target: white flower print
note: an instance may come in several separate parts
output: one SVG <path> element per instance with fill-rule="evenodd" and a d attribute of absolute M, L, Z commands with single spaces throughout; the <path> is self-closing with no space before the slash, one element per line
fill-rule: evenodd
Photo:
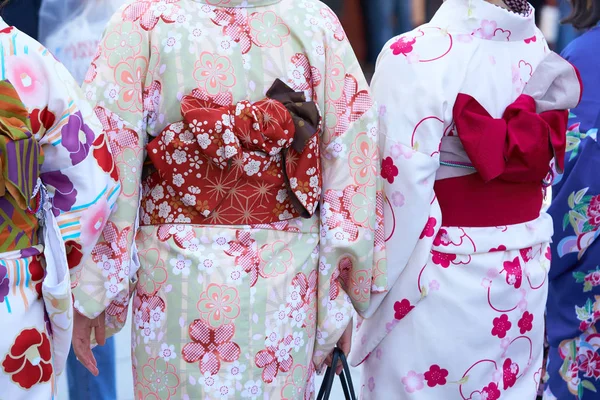
<path fill-rule="evenodd" d="M 307 13 L 304 25 L 309 28 L 315 32 L 317 32 L 320 28 L 320 23 L 319 19 L 315 16 Z"/>
<path fill-rule="evenodd" d="M 185 182 L 184 178 L 182 174 L 177 174 L 173 175 L 173 182 L 177 187 L 181 187 Z"/>
<path fill-rule="evenodd" d="M 241 380 L 246 369 L 246 365 L 242 364 L 241 365 L 239 361 L 236 361 L 231 364 L 230 364 L 228 368 L 229 372 L 229 377 L 232 379 L 237 380 Z"/>
<path fill-rule="evenodd" d="M 145 345 L 146 344 L 150 341 L 155 339 L 156 335 L 152 326 L 149 322 L 145 322 L 142 329 L 140 333 L 144 340 Z"/>
<path fill-rule="evenodd" d="M 291 344 L 286 344 L 283 340 L 278 346 L 276 351 L 275 353 L 277 360 L 281 363 L 289 359 L 292 346 Z"/>
<path fill-rule="evenodd" d="M 202 149 L 206 150 L 211 144 L 212 143 L 210 137 L 207 133 L 205 133 L 203 134 L 197 135 L 196 138 L 198 143 L 201 147 Z"/>
<path fill-rule="evenodd" d="M 216 254 L 208 254 L 210 255 L 204 257 L 200 257 L 200 261 L 198 265 L 198 268 L 200 271 L 208 273 L 210 275 L 217 269 L 218 265 L 218 258 L 214 255 Z"/>
<path fill-rule="evenodd" d="M 231 284 L 238 286 L 243 282 L 243 278 L 245 273 L 242 268 L 241 266 L 236 266 L 228 273 L 227 280 L 228 283 Z"/>
<path fill-rule="evenodd" d="M 309 182 L 310 187 L 315 188 L 319 187 L 319 177 L 317 176 L 311 176 Z"/>
<path fill-rule="evenodd" d="M 151 194 L 153 199 L 156 200 L 161 200 L 163 197 L 164 199 L 164 191 L 162 186 L 155 186 L 152 190 Z"/>
<path fill-rule="evenodd" d="M 283 210 L 285 211 L 279 215 L 279 219 L 280 221 L 284 221 L 287 220 L 292 219 L 293 215 L 287 210 Z"/>
<path fill-rule="evenodd" d="M 184 276 L 188 276 L 190 272 L 190 267 L 193 261 L 185 259 L 183 255 L 178 255 L 177 259 L 172 259 L 171 258 L 170 263 L 173 268 L 172 272 L 176 275 L 180 275 L 181 274 Z"/>
<path fill-rule="evenodd" d="M 248 54 L 243 54 L 242 57 L 243 66 L 245 70 L 250 70 L 251 68 L 251 56 Z"/>
<path fill-rule="evenodd" d="M 231 398 L 235 393 L 235 389 L 232 383 L 233 382 L 223 381 L 225 382 L 220 382 L 217 386 L 214 393 L 215 398 L 225 400 Z"/>
<path fill-rule="evenodd" d="M 328 275 L 332 265 L 327 263 L 327 259 L 325 257 L 321 257 L 320 259 L 319 266 L 319 271 L 322 275 L 326 276 Z"/>
<path fill-rule="evenodd" d="M 97 263 L 98 268 L 102 270 L 102 273 L 104 277 L 108 277 L 110 275 L 114 274 L 116 271 L 116 264 L 114 260 L 113 259 L 109 259 L 106 255 L 103 255 L 101 261 Z"/>
<path fill-rule="evenodd" d="M 306 313 L 303 307 L 302 309 L 294 310 L 292 313 L 291 326 L 294 327 L 302 327 L 303 324 L 306 318 Z"/>
<path fill-rule="evenodd" d="M 313 49 L 313 54 L 317 56 L 316 57 L 322 61 L 326 59 L 325 58 L 326 52 L 324 43 L 321 41 L 315 41 L 312 43 Z"/>
<path fill-rule="evenodd" d="M 252 176 L 258 173 L 260 169 L 261 163 L 255 160 L 251 160 L 251 161 L 243 167 L 245 171 L 248 176 Z"/>
<path fill-rule="evenodd" d="M 85 95 L 86 99 L 91 103 L 96 103 L 97 101 L 97 89 L 99 89 L 95 86 L 88 86 L 86 90 Z"/>
<path fill-rule="evenodd" d="M 286 300 L 289 305 L 294 309 L 299 307 L 303 300 L 302 299 L 301 294 L 301 290 L 299 286 L 294 286 L 288 295 Z"/>
<path fill-rule="evenodd" d="M 119 96 L 120 90 L 119 86 L 115 84 L 108 84 L 106 89 L 104 93 L 104 97 L 108 102 L 110 104 L 114 104 L 115 101 L 118 100 Z"/>
<path fill-rule="evenodd" d="M 213 375 L 208 371 L 207 370 L 202 377 L 198 379 L 198 383 L 204 386 L 204 390 L 208 393 L 213 393 L 219 386 L 219 376 L 217 375 Z"/>
<path fill-rule="evenodd" d="M 187 160 L 187 155 L 185 151 L 179 150 L 178 149 L 174 151 L 173 156 L 172 156 L 176 163 L 180 165 L 186 162 Z"/>
<path fill-rule="evenodd" d="M 288 196 L 288 192 L 287 189 L 281 189 L 280 191 L 279 189 L 277 196 L 276 195 L 276 199 L 279 203 L 283 203 L 287 200 Z"/>
<path fill-rule="evenodd" d="M 277 346 L 279 341 L 279 335 L 277 332 L 273 331 L 266 336 L 265 341 L 265 347 L 270 347 Z"/>
<path fill-rule="evenodd" d="M 337 329 L 341 329 L 347 325 L 349 319 L 349 315 L 343 310 L 341 310 L 334 306 L 330 311 L 329 316 L 330 314 L 331 318 Z"/>
<path fill-rule="evenodd" d="M 304 338 L 304 333 L 301 331 L 297 332 L 293 332 L 293 339 L 292 343 L 291 343 L 295 352 L 298 352 L 303 347 L 305 343 Z"/>
<path fill-rule="evenodd" d="M 134 313 L 134 322 L 133 320 L 134 325 L 140 329 L 143 329 L 144 324 L 143 317 L 143 312 L 140 310 L 139 310 Z"/>
<path fill-rule="evenodd" d="M 124 260 L 122 263 L 121 268 L 118 273 L 118 277 L 123 280 L 129 278 L 130 276 L 130 269 L 129 264 L 130 264 L 129 260 Z"/>
<path fill-rule="evenodd" d="M 183 204 L 187 205 L 188 206 L 192 206 L 196 205 L 196 197 L 190 194 L 185 194 L 182 199 Z"/>
<path fill-rule="evenodd" d="M 111 277 L 109 281 L 104 283 L 104 286 L 106 290 L 106 294 L 107 298 L 112 299 L 116 297 L 118 293 L 122 290 L 122 284 L 118 282 L 116 277 Z"/>
<path fill-rule="evenodd" d="M 194 238 L 190 240 L 186 240 L 182 243 L 182 247 L 188 251 L 192 253 L 197 253 L 202 251 L 206 248 L 204 246 L 200 244 L 200 240 L 198 238 Z"/>
<path fill-rule="evenodd" d="M 233 234 L 232 234 L 228 232 L 224 231 L 212 237 L 213 242 L 212 247 L 215 250 L 227 251 L 230 247 L 229 242 L 233 241 L 234 237 Z"/>
<path fill-rule="evenodd" d="M 297 178 L 293 177 L 295 178 L 290 178 L 290 186 L 293 190 L 294 189 L 298 186 Z"/>
<path fill-rule="evenodd" d="M 168 361 L 176 358 L 176 354 L 175 352 L 174 345 L 168 345 L 167 343 L 163 343 L 160 350 L 159 355 L 163 358 L 165 362 L 169 362 Z"/>
<path fill-rule="evenodd" d="M 159 214 L 158 212 L 159 217 L 163 218 L 167 218 L 169 216 L 171 209 L 170 205 L 168 203 L 164 202 L 159 205 Z"/>
<path fill-rule="evenodd" d="M 163 48 L 164 48 L 164 52 L 167 54 L 171 53 L 174 50 L 178 51 L 177 50 L 181 49 L 181 40 L 182 36 L 180 33 L 170 32 L 169 32 L 167 36 L 162 42 Z"/>
<path fill-rule="evenodd" d="M 188 41 L 190 42 L 190 46 L 189 49 L 191 53 L 195 53 L 197 52 L 196 45 L 198 45 L 203 35 L 202 25 L 200 24 L 196 24 L 194 25 L 189 25 L 189 30 Z"/>
<path fill-rule="evenodd" d="M 348 245 L 350 237 L 349 233 L 345 232 L 342 227 L 338 227 L 333 229 L 326 231 L 326 237 L 327 241 L 334 245 Z"/>
<path fill-rule="evenodd" d="M 287 323 L 291 309 L 291 308 L 284 304 L 279 305 L 279 309 L 275 314 L 275 318 L 276 324 L 277 326 L 281 326 Z"/>
<path fill-rule="evenodd" d="M 217 47 L 219 54 L 223 54 L 230 55 L 234 52 L 233 51 L 237 44 L 231 37 L 227 36 L 221 36 L 216 39 Z"/>
<path fill-rule="evenodd" d="M 244 388 L 242 392 L 242 397 L 244 398 L 248 398 L 252 400 L 257 400 L 262 393 L 262 382 L 258 380 L 254 381 L 250 380 L 245 383 Z"/>
<path fill-rule="evenodd" d="M 165 314 L 158 305 L 157 307 L 150 311 L 150 324 L 153 329 L 156 328 L 160 328 L 161 324 L 165 319 Z"/>
<path fill-rule="evenodd" d="M 224 143 L 227 144 L 234 144 L 236 141 L 236 137 L 232 130 L 228 129 L 223 133 L 222 138 Z"/>
<path fill-rule="evenodd" d="M 306 83 L 306 79 L 305 74 L 306 70 L 303 65 L 290 64 L 288 68 L 288 77 L 295 86 L 301 86 Z"/>
<path fill-rule="evenodd" d="M 367 135 L 374 139 L 378 137 L 378 131 L 379 131 L 377 123 L 372 123 L 367 126 Z"/>

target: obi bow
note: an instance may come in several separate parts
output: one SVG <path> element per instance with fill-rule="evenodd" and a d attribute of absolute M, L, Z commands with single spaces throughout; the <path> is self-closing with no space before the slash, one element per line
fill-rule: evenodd
<path fill-rule="evenodd" d="M 20 208 L 26 211 L 29 207 L 30 201 L 34 194 L 43 161 L 43 153 L 39 144 L 32 134 L 29 112 L 20 99 L 18 93 L 9 81 L 1 81 L 0 86 L 0 166 L 1 170 L 0 179 L 0 197 L 5 196 L 7 192 L 13 197 Z"/>
<path fill-rule="evenodd" d="M 563 171 L 566 142 L 566 129 L 568 121 L 568 109 L 576 106 L 580 100 L 581 88 L 577 72 L 571 65 L 552 52 L 538 67 L 521 95 L 506 108 L 502 118 L 493 118 L 477 100 L 466 94 L 459 94 L 454 107 L 453 114 L 458 136 L 471 163 L 485 182 L 498 178 L 511 182 L 532 182 L 541 181 L 548 175 L 551 160 L 555 157 L 557 169 Z"/>
<path fill-rule="evenodd" d="M 320 197 L 321 189 L 320 160 L 318 148 L 320 117 L 316 104 L 306 101 L 303 93 L 295 92 L 278 79 L 269 90 L 266 98 L 254 103 L 244 101 L 231 105 L 219 105 L 197 93 L 183 97 L 181 108 L 184 122 L 172 124 L 165 129 L 158 138 L 148 145 L 148 154 L 159 175 L 171 188 L 184 205 L 193 207 L 205 218 L 218 216 L 221 223 L 246 224 L 270 223 L 299 216 L 308 218 L 314 214 Z"/>

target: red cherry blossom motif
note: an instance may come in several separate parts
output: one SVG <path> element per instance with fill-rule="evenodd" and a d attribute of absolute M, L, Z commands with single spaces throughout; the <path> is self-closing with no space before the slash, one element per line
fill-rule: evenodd
<path fill-rule="evenodd" d="M 255 357 L 255 363 L 257 367 L 263 369 L 262 378 L 265 383 L 272 383 L 279 373 L 280 372 L 288 372 L 292 367 L 294 362 L 291 352 L 293 339 L 293 335 L 289 335 L 285 338 L 280 340 L 277 346 L 269 346 L 264 350 L 258 352 Z"/>
<path fill-rule="evenodd" d="M 9 352 L 3 360 L 2 365 L 4 372 L 10 376 L 12 381 L 25 389 L 29 389 L 37 384 L 50 381 L 53 374 L 53 369 L 51 361 L 51 351 L 50 342 L 46 333 L 33 329 L 28 329 L 22 331 L 17 337 Z"/>
<path fill-rule="evenodd" d="M 426 379 L 428 387 L 443 386 L 447 383 L 448 370 L 442 369 L 437 365 L 432 365 L 428 371 L 424 373 L 425 381 Z"/>
<path fill-rule="evenodd" d="M 189 335 L 193 342 L 185 345 L 182 350 L 182 355 L 185 361 L 189 363 L 199 363 L 200 373 L 208 372 L 212 375 L 216 375 L 221 368 L 221 361 L 233 362 L 239 359 L 241 352 L 239 345 L 231 341 L 235 332 L 235 326 L 232 324 L 223 325 L 215 329 L 198 319 L 193 322 L 189 328 Z"/>
<path fill-rule="evenodd" d="M 434 217 L 430 217 L 423 231 L 420 236 L 420 240 L 426 237 L 432 237 L 435 233 L 435 227 L 437 223 L 436 219 Z"/>
<path fill-rule="evenodd" d="M 400 320 L 401 320 L 407 316 L 414 308 L 414 307 L 410 302 L 408 299 L 403 299 L 403 300 L 394 304 L 395 315 L 395 319 Z"/>
<path fill-rule="evenodd" d="M 390 184 L 394 183 L 395 177 L 397 177 L 399 172 L 398 168 L 394 165 L 393 159 L 390 157 L 388 157 L 383 160 L 382 164 L 381 175 L 382 178 L 387 180 Z"/>
<path fill-rule="evenodd" d="M 527 311 L 525 311 L 518 323 L 518 327 L 520 328 L 520 333 L 523 334 L 532 330 L 533 328 L 533 323 L 534 315 L 530 313 Z"/>
<path fill-rule="evenodd" d="M 516 382 L 518 373 L 519 373 L 519 368 L 518 364 L 512 362 L 511 358 L 507 358 L 503 365 L 503 380 L 504 390 L 514 386 Z"/>
<path fill-rule="evenodd" d="M 497 337 L 501 339 L 506 337 L 507 332 L 511 329 L 512 325 L 507 314 L 502 314 L 501 316 L 494 319 L 493 322 L 493 328 L 491 332 L 492 335 Z"/>
<path fill-rule="evenodd" d="M 443 253 L 433 250 L 431 251 L 432 257 L 432 261 L 434 264 L 442 266 L 444 268 L 448 268 L 452 262 L 456 260 L 457 256 L 456 254 Z"/>
<path fill-rule="evenodd" d="M 487 400 L 496 400 L 500 398 L 501 394 L 499 389 L 496 383 L 492 382 L 482 390 L 482 394 L 486 394 L 488 396 L 486 397 L 481 397 L 486 399 Z"/>
<path fill-rule="evenodd" d="M 522 270 L 521 263 L 518 257 L 511 261 L 506 261 L 503 265 L 506 272 L 506 280 L 507 284 L 513 286 L 517 289 L 521 287 L 522 279 Z"/>
<path fill-rule="evenodd" d="M 416 42 L 415 38 L 400 37 L 399 39 L 390 46 L 394 55 L 406 55 L 410 54 L 414 50 L 413 46 Z"/>
<path fill-rule="evenodd" d="M 586 377 L 593 378 L 597 380 L 600 379 L 600 355 L 593 350 L 588 349 L 583 353 L 579 354 L 577 358 L 579 363 L 579 369 L 584 372 Z"/>

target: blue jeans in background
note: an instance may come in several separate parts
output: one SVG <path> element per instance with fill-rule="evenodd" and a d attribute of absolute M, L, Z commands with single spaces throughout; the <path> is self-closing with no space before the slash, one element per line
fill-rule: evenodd
<path fill-rule="evenodd" d="M 77 359 L 72 349 L 68 357 L 67 364 L 67 373 L 69 393 L 70 400 L 117 400 L 116 392 L 115 353 L 114 338 L 110 338 L 106 342 L 105 346 L 98 346 L 92 350 L 98 364 L 98 368 L 100 373 L 98 377 L 94 377 Z"/>
<path fill-rule="evenodd" d="M 412 16 L 412 5 L 410 0 L 362 0 L 365 17 L 369 53 L 369 62 L 374 64 L 380 52 L 386 43 L 395 36 L 409 31 L 413 29 Z"/>

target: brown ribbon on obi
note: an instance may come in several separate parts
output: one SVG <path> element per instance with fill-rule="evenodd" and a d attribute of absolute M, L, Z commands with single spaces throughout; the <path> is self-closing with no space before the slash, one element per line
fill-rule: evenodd
<path fill-rule="evenodd" d="M 158 138 L 148 145 L 148 153 L 161 178 L 180 198 L 184 205 L 194 207 L 202 216 L 231 224 L 268 223 L 298 217 L 310 218 L 314 213 L 320 197 L 321 187 L 320 163 L 318 143 L 319 137 L 320 113 L 315 103 L 306 101 L 304 93 L 296 92 L 277 79 L 267 93 L 267 98 L 254 103 L 247 101 L 225 106 L 219 105 L 198 91 L 182 98 L 183 123 L 170 124 Z M 256 204 L 250 211 L 239 205 L 251 200 Z"/>

